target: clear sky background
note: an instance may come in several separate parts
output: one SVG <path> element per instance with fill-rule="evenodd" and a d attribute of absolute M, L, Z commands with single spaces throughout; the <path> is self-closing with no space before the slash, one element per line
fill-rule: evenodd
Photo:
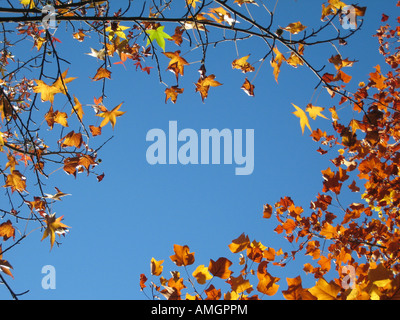
<path fill-rule="evenodd" d="M 119 118 L 113 131 L 109 125 L 103 131 L 103 138 L 115 136 L 100 152 L 101 164 L 96 170 L 100 173 L 105 172 L 105 179 L 99 184 L 95 178 L 81 174 L 75 179 L 59 169 L 48 183 L 49 188 L 56 187 L 72 195 L 55 204 L 57 216 L 64 215 L 64 223 L 71 226 L 69 234 L 63 239 L 60 248 L 55 245 L 51 253 L 48 239 L 41 242 L 42 232 L 36 231 L 4 257 L 14 266 L 14 280 L 7 279 L 15 292 L 30 291 L 24 298 L 33 299 L 146 299 L 139 289 L 139 274 L 144 273 L 150 278 L 150 261 L 153 256 L 157 260 L 164 259 L 164 271 L 178 270 L 168 257 L 173 254 L 173 244 L 188 245 L 195 254 L 196 263 L 188 268 L 190 274 L 200 263 L 208 266 L 209 260 L 225 256 L 237 264 L 239 256 L 230 254 L 228 244 L 243 232 L 265 245 L 290 251 L 290 245 L 272 230 L 277 226 L 274 219 L 262 219 L 263 204 L 273 204 L 284 196 L 289 196 L 307 210 L 322 186 L 321 171 L 330 165 L 328 156 L 321 156 L 315 150 L 320 146 L 312 141 L 307 130 L 302 136 L 299 121 L 293 114 L 293 103 L 304 109 L 309 102 L 326 108 L 324 115 L 329 116 L 328 108 L 338 102 L 329 98 L 324 89 L 313 90 L 318 80 L 305 66 L 294 69 L 283 63 L 278 85 L 274 79 L 269 61 L 265 62 L 255 80 L 255 97 L 249 97 L 240 89 L 245 77 L 239 70 L 232 70 L 231 62 L 238 57 L 234 45 L 224 44 L 209 50 L 206 64 L 207 74 L 214 74 L 222 86 L 210 89 L 209 96 L 203 104 L 193 84 L 198 78 L 199 62 L 185 67 L 185 76 L 180 81 L 180 86 L 185 88 L 184 94 L 180 95 L 176 104 L 164 103 L 164 85 L 159 83 L 155 68 L 150 75 L 136 70 L 130 61 L 125 68 L 121 65 L 113 65 L 111 81 L 107 81 L 105 105 L 110 109 L 124 101 L 121 110 L 127 113 Z M 149 165 L 146 160 L 146 150 L 151 143 L 146 141 L 147 131 L 158 127 L 168 133 L 168 121 L 178 121 L 178 129 L 191 128 L 200 133 L 200 129 L 255 129 L 255 161 L 253 174 L 248 176 L 235 176 L 235 165 Z M 353 68 L 346 70 L 353 78 L 349 88 L 355 88 L 359 81 L 365 81 L 375 65 L 383 63 L 378 52 L 377 39 L 371 37 L 379 27 L 382 12 L 391 15 L 397 1 L 359 1 L 359 5 L 368 7 L 363 28 L 340 49 L 343 57 L 358 60 Z M 84 54 L 90 52 L 90 47 L 99 48 L 96 37 L 79 43 L 60 27 L 55 36 L 62 40 L 56 45 L 63 58 L 70 61 L 68 76 L 80 77 L 68 85 L 71 94 L 75 94 L 83 105 L 93 103 L 93 98 L 101 95 L 101 84 L 90 81 L 100 64 L 95 58 Z M 276 28 L 299 20 L 306 26 L 320 27 L 321 1 L 280 0 L 277 5 L 275 18 Z M 337 53 L 334 47 L 329 44 L 305 50 L 306 57 L 318 67 L 328 63 L 327 58 Z M 287 288 L 285 277 L 294 277 L 302 273 L 302 263 L 296 259 L 284 269 L 270 266 L 270 274 L 281 277 L 280 286 Z M 248 61 L 254 63 L 264 54 L 265 47 L 238 42 L 239 57 L 252 53 Z M 44 290 L 41 286 L 43 265 L 53 265 L 56 270 L 56 290 Z M 163 71 L 167 67 L 168 59 L 160 55 L 161 69 L 165 82 L 171 85 L 175 82 L 173 73 Z M 329 127 L 330 122 L 323 119 L 311 122 L 312 129 Z M 184 55 L 189 62 L 198 61 L 197 53 Z M 4 287 L 0 292 L 0 299 L 11 298 Z M 167 42 L 166 51 L 178 50 L 173 43 Z M 165 32 L 173 34 L 174 26 L 165 24 Z M 313 285 L 314 279 L 307 279 L 304 286 Z M 23 50 L 32 50 L 28 42 Z M 270 8 L 274 1 L 265 1 Z M 240 269 L 236 267 L 234 276 L 238 275 Z M 246 75 L 252 80 L 255 73 Z M 148 66 L 156 66 L 149 61 Z"/>

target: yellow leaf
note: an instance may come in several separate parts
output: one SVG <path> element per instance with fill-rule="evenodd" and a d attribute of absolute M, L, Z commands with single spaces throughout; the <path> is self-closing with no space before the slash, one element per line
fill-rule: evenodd
<path fill-rule="evenodd" d="M 324 108 L 316 106 L 314 106 L 310 104 L 308 104 L 306 108 L 306 113 L 307 111 L 309 115 L 314 121 L 318 115 L 319 116 L 323 118 L 328 119 L 321 113 L 324 109 Z"/>
<path fill-rule="evenodd" d="M 65 230 L 70 227 L 62 223 L 61 222 L 63 216 L 62 216 L 58 218 L 55 217 L 55 214 L 51 215 L 46 215 L 45 220 L 45 222 L 47 226 L 43 234 L 43 236 L 41 240 L 43 240 L 49 236 L 50 236 L 51 249 L 53 247 L 55 240 L 55 235 L 56 233 L 60 236 L 65 234 Z"/>
<path fill-rule="evenodd" d="M 299 22 L 291 23 L 286 27 L 282 29 L 285 30 L 293 34 L 297 34 L 302 31 L 306 28 L 307 28 L 306 26 L 302 25 L 300 21 Z"/>
<path fill-rule="evenodd" d="M 158 261 L 153 258 L 152 258 L 150 263 L 151 265 L 151 274 L 157 276 L 161 275 L 163 268 L 162 263 L 165 261 L 163 260 Z"/>
<path fill-rule="evenodd" d="M 58 93 L 61 93 L 66 94 L 67 90 L 66 84 L 72 81 L 77 78 L 66 78 L 68 70 L 68 68 L 64 73 L 63 72 L 52 85 L 47 85 L 44 81 L 40 80 L 35 80 L 36 84 L 38 85 L 33 87 L 33 91 L 36 93 L 41 93 L 41 97 L 42 101 L 50 101 L 52 104 L 54 101 L 54 95 Z"/>
<path fill-rule="evenodd" d="M 3 137 L 3 133 L 1 131 L 0 134 L 0 151 L 3 151 L 4 141 Z"/>
<path fill-rule="evenodd" d="M 212 275 L 209 273 L 208 268 L 203 265 L 199 265 L 192 274 L 196 279 L 199 284 L 205 284 L 207 280 L 208 280 L 212 279 Z"/>
<path fill-rule="evenodd" d="M 76 113 L 80 120 L 82 120 L 84 113 L 82 106 L 78 99 L 74 95 L 74 101 L 75 105 L 72 107 L 71 116 L 74 113 Z"/>
<path fill-rule="evenodd" d="M 30 9 L 33 9 L 35 6 L 34 0 L 20 0 L 20 3 L 25 6 L 29 6 Z"/>
<path fill-rule="evenodd" d="M 17 170 L 13 170 L 13 172 L 9 175 L 7 176 L 6 183 L 4 186 L 5 187 L 11 187 L 12 192 L 16 191 L 21 192 L 25 191 L 26 187 L 26 178 Z"/>
<path fill-rule="evenodd" d="M 325 279 L 321 278 L 317 281 L 317 282 L 315 286 L 307 290 L 319 300 L 336 300 L 338 294 L 341 289 L 340 286 L 339 286 L 332 281 L 329 284 Z"/>
<path fill-rule="evenodd" d="M 127 39 L 125 34 L 124 31 L 125 30 L 129 29 L 130 27 L 119 25 L 119 23 L 117 24 L 113 24 L 112 22 L 111 26 L 108 27 L 104 30 L 109 33 L 108 36 L 109 40 L 112 41 L 115 35 L 119 37 L 120 38 Z"/>
<path fill-rule="evenodd" d="M 292 103 L 292 104 L 295 108 L 298 111 L 292 112 L 292 113 L 299 118 L 300 118 L 300 125 L 302 129 L 302 134 L 304 134 L 304 129 L 306 125 L 311 132 L 312 132 L 312 130 L 310 126 L 308 118 L 305 112 L 301 109 Z"/>
<path fill-rule="evenodd" d="M 252 72 L 256 69 L 246 60 L 248 59 L 250 55 L 248 55 L 241 58 L 237 59 L 235 59 L 232 63 L 232 68 L 241 70 L 243 73 Z"/>
<path fill-rule="evenodd" d="M 97 115 L 98 116 L 103 118 L 105 119 L 101 122 L 100 127 L 104 127 L 109 122 L 111 122 L 113 129 L 116 123 L 116 118 L 121 116 L 126 113 L 125 112 L 119 111 L 119 109 L 123 103 L 120 103 L 120 104 L 110 111 L 108 111 L 108 110 Z"/>
<path fill-rule="evenodd" d="M 253 289 L 248 279 L 243 279 L 243 277 L 244 276 L 240 275 L 237 277 L 231 277 L 230 280 L 231 287 L 233 291 L 239 294 L 245 291 L 247 291 L 247 293 L 251 292 Z"/>

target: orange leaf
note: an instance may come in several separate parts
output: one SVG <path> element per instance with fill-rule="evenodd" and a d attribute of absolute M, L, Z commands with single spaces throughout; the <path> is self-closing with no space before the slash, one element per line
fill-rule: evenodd
<path fill-rule="evenodd" d="M 59 142 L 63 140 L 64 140 L 62 144 L 61 145 L 62 148 L 71 147 L 73 147 L 80 148 L 83 142 L 82 135 L 81 133 L 76 133 L 73 130 L 64 137 Z"/>
<path fill-rule="evenodd" d="M 142 291 L 146 286 L 145 283 L 147 280 L 147 276 L 146 278 L 145 274 L 140 274 L 140 287 Z"/>
<path fill-rule="evenodd" d="M 163 260 L 158 261 L 153 258 L 152 258 L 150 263 L 151 265 L 151 274 L 157 276 L 161 275 L 163 268 L 162 263 L 165 261 Z"/>
<path fill-rule="evenodd" d="M 279 288 L 279 285 L 275 284 L 281 279 L 276 277 L 271 276 L 268 272 L 264 272 L 266 273 L 258 274 L 259 283 L 258 281 L 257 290 L 260 292 L 265 294 L 269 296 L 272 296 L 276 294 Z"/>
<path fill-rule="evenodd" d="M 288 285 L 288 289 L 282 291 L 283 296 L 288 300 L 315 300 L 316 298 L 310 293 L 305 289 L 303 289 L 302 285 L 302 281 L 300 276 L 299 276 L 295 278 L 286 278 Z"/>
<path fill-rule="evenodd" d="M 222 84 L 215 80 L 215 75 L 212 74 L 212 75 L 205 77 L 200 77 L 200 78 L 197 83 L 195 83 L 196 88 L 195 91 L 200 93 L 202 100 L 204 103 L 204 99 L 208 97 L 208 92 L 210 87 L 216 87 L 222 85 Z"/>
<path fill-rule="evenodd" d="M 89 128 L 93 137 L 100 135 L 101 135 L 102 131 L 101 127 L 97 127 L 92 125 L 90 125 Z"/>
<path fill-rule="evenodd" d="M 168 99 L 172 99 L 170 100 L 175 104 L 177 100 L 178 94 L 182 94 L 184 90 L 183 88 L 179 88 L 178 86 L 173 86 L 166 89 L 165 90 L 166 97 L 165 99 L 165 103 L 167 103 Z"/>
<path fill-rule="evenodd" d="M 184 66 L 189 64 L 184 58 L 180 56 L 180 50 L 178 50 L 174 52 L 163 52 L 164 55 L 170 59 L 167 69 L 176 74 L 176 79 L 178 79 L 179 73 L 182 77 L 184 74 Z"/>
<path fill-rule="evenodd" d="M 254 90 L 255 86 L 246 78 L 245 77 L 245 81 L 242 86 L 241 89 L 244 90 L 245 93 L 250 96 L 254 96 Z"/>
<path fill-rule="evenodd" d="M 0 237 L 3 237 L 3 241 L 5 241 L 12 237 L 15 239 L 15 230 L 10 220 L 8 220 L 8 221 L 1 224 L 0 225 Z"/>
<path fill-rule="evenodd" d="M 221 297 L 221 289 L 214 289 L 216 288 L 212 285 L 210 285 L 204 292 L 206 293 L 207 297 L 205 300 L 219 300 Z"/>
<path fill-rule="evenodd" d="M 189 247 L 186 245 L 182 246 L 174 244 L 174 250 L 175 254 L 170 256 L 170 259 L 178 266 L 187 266 L 193 264 L 195 260 L 194 255 L 194 253 L 190 253 L 189 251 Z"/>
<path fill-rule="evenodd" d="M 8 174 L 6 181 L 6 185 L 3 187 L 11 187 L 12 192 L 17 191 L 21 192 L 25 191 L 26 187 L 26 179 L 18 170 L 14 170 L 9 176 Z"/>
<path fill-rule="evenodd" d="M 93 79 L 91 80 L 96 81 L 98 81 L 105 78 L 111 79 L 111 71 L 108 70 L 104 68 L 100 67 L 97 71 Z"/>
<path fill-rule="evenodd" d="M 50 236 L 50 240 L 51 248 L 53 247 L 55 240 L 55 234 L 57 233 L 59 236 L 64 235 L 66 230 L 70 227 L 62 223 L 61 222 L 63 216 L 62 216 L 58 218 L 55 217 L 55 214 L 51 215 L 46 215 L 45 218 L 45 222 L 47 226 L 43 234 L 43 236 L 41 240 L 43 240 L 49 236 Z"/>
<path fill-rule="evenodd" d="M 256 69 L 246 60 L 248 59 L 250 55 L 248 55 L 241 58 L 237 59 L 235 59 L 232 63 L 232 68 L 241 70 L 243 73 L 252 72 Z"/>
<path fill-rule="evenodd" d="M 214 276 L 218 277 L 222 279 L 228 279 L 232 273 L 232 271 L 228 269 L 232 264 L 232 262 L 226 258 L 222 257 L 217 260 L 218 261 L 212 261 L 214 260 L 210 259 L 209 267 L 208 268 L 210 273 Z"/>
<path fill-rule="evenodd" d="M 386 88 L 386 86 L 384 82 L 387 79 L 381 74 L 381 70 L 380 65 L 378 65 L 374 68 L 377 70 L 373 73 L 370 73 L 370 79 L 374 84 L 374 85 L 378 90 L 382 90 Z"/>
<path fill-rule="evenodd" d="M 244 250 L 250 245 L 250 241 L 248 236 L 243 233 L 239 236 L 239 237 L 231 241 L 233 242 L 228 246 L 231 251 L 231 252 L 236 253 L 240 252 Z"/>

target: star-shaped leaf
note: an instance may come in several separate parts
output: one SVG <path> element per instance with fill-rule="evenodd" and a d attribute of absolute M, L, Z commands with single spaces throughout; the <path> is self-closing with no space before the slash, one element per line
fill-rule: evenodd
<path fill-rule="evenodd" d="M 45 218 L 45 222 L 47 226 L 43 234 L 43 236 L 41 240 L 43 240 L 49 236 L 50 236 L 50 240 L 51 248 L 53 247 L 55 240 L 55 236 L 56 232 L 60 236 L 65 234 L 65 230 L 70 227 L 62 223 L 61 222 L 63 216 L 62 216 L 58 218 L 55 217 L 55 214 L 51 215 L 46 215 Z"/>
<path fill-rule="evenodd" d="M 105 119 L 101 122 L 100 127 L 104 127 L 109 122 L 111 122 L 113 129 L 115 126 L 116 122 L 116 118 L 121 116 L 126 112 L 119 111 L 119 109 L 123 103 L 120 103 L 120 104 L 110 111 L 108 111 L 108 110 L 99 114 L 96 115 Z"/>
<path fill-rule="evenodd" d="M 296 109 L 298 111 L 292 112 L 295 116 L 296 116 L 300 118 L 300 125 L 302 129 L 302 134 L 304 134 L 304 129 L 306 125 L 312 133 L 312 130 L 310 126 L 308 118 L 305 112 L 300 108 L 292 103 L 292 104 Z"/>
<path fill-rule="evenodd" d="M 157 43 L 165 52 L 165 39 L 171 39 L 171 36 L 164 32 L 164 26 L 161 26 L 156 29 L 146 30 L 146 32 L 148 35 L 148 37 L 146 45 L 147 46 L 152 42 L 153 42 L 155 39 Z"/>

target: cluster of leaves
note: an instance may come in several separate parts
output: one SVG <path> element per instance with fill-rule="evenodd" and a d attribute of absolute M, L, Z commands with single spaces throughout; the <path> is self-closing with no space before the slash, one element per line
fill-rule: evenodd
<path fill-rule="evenodd" d="M 303 289 L 301 276 L 286 278 L 287 288 L 280 291 L 287 300 L 400 300 L 400 217 L 399 213 L 400 197 L 399 169 L 400 165 L 400 98 L 399 94 L 400 82 L 400 26 L 393 28 L 386 24 L 380 27 L 375 36 L 379 43 L 379 51 L 384 58 L 386 73 L 378 63 L 366 82 L 360 82 L 355 93 L 341 94 L 334 85 L 338 80 L 348 84 L 351 77 L 342 71 L 342 67 L 351 67 L 355 62 L 337 55 L 328 59 L 338 71 L 336 75 L 325 73 L 322 78 L 330 96 L 340 94 L 339 105 L 352 109 L 355 115 L 350 121 L 333 107 L 329 109 L 331 113 L 332 134 L 320 129 L 312 130 L 307 115 L 313 120 L 318 116 L 329 119 L 321 113 L 325 109 L 309 104 L 304 110 L 295 105 L 294 115 L 300 118 L 300 123 L 303 133 L 306 125 L 310 130 L 312 139 L 321 145 L 317 151 L 322 155 L 329 154 L 331 166 L 321 172 L 323 180 L 322 188 L 308 209 L 298 205 L 287 195 L 273 205 L 265 204 L 262 217 L 268 219 L 277 218 L 275 232 L 285 238 L 293 249 L 287 252 L 263 245 L 256 241 L 251 242 L 246 234 L 242 234 L 228 246 L 232 253 L 240 253 L 239 266 L 244 266 L 235 278 L 230 268 L 234 263 L 226 258 L 220 258 L 215 262 L 211 259 L 208 268 L 201 264 L 191 273 L 199 285 L 205 285 L 205 289 L 201 291 L 195 285 L 186 267 L 194 262 L 194 254 L 189 252 L 188 246 L 174 246 L 175 255 L 170 257 L 178 267 L 184 267 L 188 276 L 185 280 L 178 271 L 171 272 L 172 276 L 169 280 L 161 277 L 158 284 L 152 281 L 150 285 L 153 299 L 161 294 L 169 299 L 261 299 L 260 295 L 274 296 L 278 291 L 280 279 L 269 274 L 269 264 L 284 267 L 300 255 L 309 256 L 311 261 L 303 265 L 303 272 L 317 279 L 315 286 Z M 216 276 L 224 280 L 229 286 L 224 294 L 211 283 Z M 162 270 L 161 261 L 152 260 L 151 275 L 159 276 Z M 346 191 L 349 199 L 358 199 L 347 206 L 343 206 L 340 196 L 346 197 Z M 276 50 L 275 68 L 284 60 Z M 140 284 L 142 291 L 146 290 L 146 277 L 143 273 Z M 382 24 L 390 18 L 383 13 Z M 189 292 L 185 295 L 182 290 L 188 288 Z M 329 11 L 323 7 L 324 15 Z"/>
<path fill-rule="evenodd" d="M 4 180 L 3 189 L 8 203 L 2 202 L 0 210 L 6 220 L 1 226 L 1 235 L 6 242 L 13 238 L 14 243 L 1 252 L 7 252 L 39 228 L 43 233 L 42 240 L 49 237 L 51 249 L 57 243 L 55 234 L 65 235 L 70 229 L 54 211 L 55 203 L 67 195 L 56 187 L 56 193 L 50 193 L 43 182 L 60 170 L 75 178 L 81 173 L 93 175 L 101 182 L 105 174 L 96 171 L 99 165 L 98 152 L 108 140 L 99 141 L 106 126 L 114 128 L 117 121 L 125 112 L 121 110 L 122 102 L 115 107 L 107 107 L 106 83 L 112 79 L 113 65 L 119 65 L 151 75 L 156 71 L 160 82 L 165 86 L 165 102 L 176 103 L 179 95 L 185 93 L 180 80 L 187 74 L 186 69 L 195 64 L 193 87 L 204 103 L 211 89 L 222 85 L 214 74 L 206 71 L 206 60 L 210 58 L 210 48 L 227 43 L 237 46 L 238 42 L 248 42 L 246 55 L 233 54 L 227 63 L 246 76 L 241 89 L 251 97 L 255 94 L 255 79 L 265 62 L 269 60 L 272 73 L 277 82 L 283 62 L 292 67 L 306 66 L 315 74 L 319 84 L 325 86 L 331 95 L 342 95 L 344 104 L 348 100 L 370 120 L 375 122 L 376 129 L 361 123 L 357 129 L 367 134 L 368 139 L 378 139 L 375 132 L 380 132 L 382 119 L 368 111 L 362 103 L 365 98 L 362 94 L 374 86 L 367 84 L 353 98 L 346 94 L 343 85 L 350 81 L 350 76 L 342 72 L 342 67 L 349 67 L 354 62 L 337 55 L 329 60 L 337 71 L 336 75 L 318 71 L 306 58 L 306 48 L 326 43 L 337 43 L 342 46 L 358 29 L 344 32 L 334 27 L 334 34 L 326 36 L 322 33 L 345 14 L 346 3 L 336 0 L 329 0 L 324 4 L 321 17 L 322 25 L 317 29 L 308 28 L 298 21 L 273 31 L 275 14 L 263 4 L 265 25 L 253 19 L 250 8 L 261 11 L 259 5 L 254 0 L 236 0 L 232 3 L 219 0 L 210 1 L 188 0 L 183 3 L 164 0 L 157 5 L 149 1 L 143 1 L 143 11 L 138 15 L 133 15 L 130 1 L 124 1 L 125 9 L 114 10 L 110 1 L 53 1 L 57 24 L 65 23 L 67 33 L 79 44 L 85 45 L 91 39 L 98 39 L 95 49 L 90 44 L 86 53 L 97 61 L 90 83 L 102 84 L 101 92 L 91 101 L 82 101 L 79 94 L 72 94 L 69 89 L 78 75 L 68 76 L 68 60 L 58 48 L 63 39 L 42 25 L 43 16 L 41 10 L 47 3 L 41 0 L 21 0 L 15 6 L 9 2 L 7 8 L 0 7 L 0 12 L 6 13 L 0 20 L 3 26 L 2 35 L 0 93 L 0 174 Z M 305 112 L 296 106 L 295 115 L 299 117 L 303 132 L 306 125 L 311 130 L 306 113 L 313 119 L 324 116 L 320 107 L 309 105 Z M 353 149 L 358 142 L 350 133 L 349 128 L 336 123 L 335 129 Z M 318 131 L 312 136 L 323 141 L 325 146 L 339 141 Z M 28 57 L 12 55 L 23 45 L 25 53 L 26 42 L 34 43 Z M 10 276 L 11 264 L 0 256 L 0 269 Z M 167 72 L 173 73 L 173 83 L 169 85 L 163 81 Z M 389 76 L 380 83 L 377 74 L 374 80 L 389 90 Z M 326 171 L 330 187 L 338 177 Z M 358 18 L 364 15 L 366 8 L 355 6 Z M 375 194 L 365 193 L 372 206 Z M 256 46 L 259 57 L 249 51 Z M 255 76 L 250 81 L 246 75 L 253 72 Z M 174 33 L 167 30 L 170 24 L 174 25 Z M 304 227 L 296 220 L 295 228 Z M 260 277 L 267 274 L 261 270 Z M 18 296 L 9 289 L 14 298 Z M 213 265 L 208 270 L 213 274 Z"/>

